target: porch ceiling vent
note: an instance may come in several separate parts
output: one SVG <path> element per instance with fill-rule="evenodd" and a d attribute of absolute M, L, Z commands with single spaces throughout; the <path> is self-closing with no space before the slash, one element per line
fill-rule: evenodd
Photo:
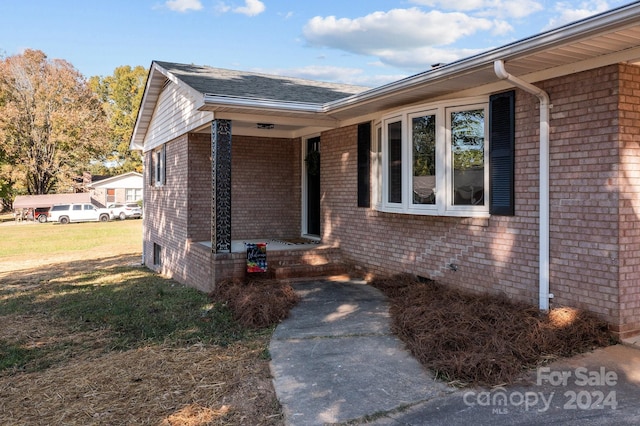
<path fill-rule="evenodd" d="M 270 123 L 257 123 L 257 128 L 259 129 L 263 129 L 267 130 L 274 129 L 274 124 Z"/>

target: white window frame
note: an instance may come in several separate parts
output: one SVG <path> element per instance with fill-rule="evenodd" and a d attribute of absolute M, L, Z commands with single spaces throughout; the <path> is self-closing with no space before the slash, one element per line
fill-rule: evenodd
<path fill-rule="evenodd" d="M 378 135 L 382 136 L 381 146 L 382 152 L 373 152 L 372 177 L 374 181 L 372 186 L 373 192 L 372 196 L 374 209 L 384 212 L 421 215 L 473 217 L 489 217 L 489 169 L 488 154 L 489 150 L 488 121 L 489 101 L 487 97 L 471 98 L 423 105 L 394 112 L 382 117 L 375 125 L 375 139 L 377 145 Z M 451 149 L 451 112 L 469 110 L 484 109 L 484 205 L 453 205 L 453 169 Z M 426 115 L 436 115 L 436 204 L 413 204 L 413 157 L 412 118 Z M 402 135 L 401 139 L 402 153 L 402 203 L 389 203 L 389 151 L 388 124 L 401 121 Z"/>
<path fill-rule="evenodd" d="M 383 139 L 382 134 L 382 123 L 379 122 L 375 124 L 374 129 L 373 145 L 371 155 L 371 182 L 372 186 L 371 191 L 371 205 L 375 209 L 380 210 L 382 203 L 382 144 Z"/>
<path fill-rule="evenodd" d="M 142 199 L 142 189 L 140 188 L 126 188 L 125 191 L 125 198 L 126 202 L 134 202 L 138 201 Z"/>
<path fill-rule="evenodd" d="M 153 151 L 153 159 L 154 171 L 153 169 L 154 177 L 154 186 L 163 186 L 166 180 L 166 152 L 165 145 L 162 145 L 161 147 Z"/>
<path fill-rule="evenodd" d="M 448 213 L 452 215 L 473 216 L 485 214 L 489 215 L 489 198 L 488 194 L 489 190 L 489 145 L 488 122 L 489 107 L 488 102 L 482 103 L 470 104 L 446 108 L 446 158 L 447 168 L 446 191 Z M 451 140 L 451 112 L 477 110 L 484 109 L 484 150 L 483 157 L 484 179 L 484 205 L 454 205 L 452 200 L 453 176 L 453 172 Z"/>
<path fill-rule="evenodd" d="M 437 124 L 442 122 L 442 109 L 432 108 L 409 113 L 408 112 L 406 120 L 406 127 L 407 149 L 407 170 L 403 173 L 407 175 L 407 186 L 405 190 L 407 194 L 407 213 L 412 214 L 418 214 L 439 215 L 438 210 L 442 203 L 438 188 L 443 188 L 445 175 L 443 167 L 440 160 L 444 154 L 443 145 L 441 142 L 444 132 L 444 128 Z M 435 204 L 413 204 L 413 145 L 412 124 L 413 118 L 425 116 L 427 115 L 434 115 L 436 120 L 436 175 L 435 179 L 436 185 L 436 197 Z"/>
<path fill-rule="evenodd" d="M 384 211 L 402 213 L 406 208 L 406 197 L 405 190 L 406 186 L 404 169 L 406 166 L 406 137 L 405 124 L 402 115 L 396 115 L 383 120 L 382 123 L 382 165 L 381 169 L 382 175 L 382 206 Z M 390 162 L 389 153 L 389 125 L 400 121 L 401 125 L 401 158 L 403 171 L 401 175 L 401 185 L 402 189 L 401 194 L 402 199 L 400 203 L 392 202 L 389 201 L 390 180 L 389 175 Z"/>

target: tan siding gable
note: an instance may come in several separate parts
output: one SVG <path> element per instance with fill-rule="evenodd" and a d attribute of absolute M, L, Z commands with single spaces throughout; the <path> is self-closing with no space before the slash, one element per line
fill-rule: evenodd
<path fill-rule="evenodd" d="M 185 88 L 172 83 L 165 88 L 160 95 L 151 119 L 150 125 L 145 137 L 144 144 L 144 151 L 146 152 L 159 146 L 183 134 L 193 130 L 213 120 L 213 114 L 210 112 L 200 112 L 196 110 L 196 105 L 200 103 L 194 92 L 189 91 Z"/>

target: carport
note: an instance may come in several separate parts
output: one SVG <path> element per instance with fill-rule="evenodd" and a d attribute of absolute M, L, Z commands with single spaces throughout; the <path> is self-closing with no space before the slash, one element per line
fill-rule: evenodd
<path fill-rule="evenodd" d="M 33 211 L 37 208 L 51 207 L 56 204 L 89 203 L 91 203 L 91 193 L 68 193 L 66 194 L 56 194 L 28 195 L 16 196 L 16 197 L 13 203 L 13 209 L 17 219 L 27 219 L 29 211 L 32 211 L 31 219 L 35 219 L 33 216 Z"/>

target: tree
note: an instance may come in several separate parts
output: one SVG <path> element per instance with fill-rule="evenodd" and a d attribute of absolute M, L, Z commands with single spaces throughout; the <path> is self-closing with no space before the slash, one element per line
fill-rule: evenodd
<path fill-rule="evenodd" d="M 452 151 L 454 159 L 454 168 L 457 170 L 466 170 L 485 166 L 484 165 L 484 109 L 460 111 L 451 114 L 451 137 Z"/>
<path fill-rule="evenodd" d="M 413 149 L 413 176 L 435 176 L 436 170 L 436 127 L 435 125 L 436 119 L 435 115 L 425 115 L 427 116 L 416 117 L 412 119 Z"/>
<path fill-rule="evenodd" d="M 50 59 L 40 50 L 27 50 L 22 54 L 8 57 L 0 62 L 0 180 L 11 187 L 12 196 L 18 193 L 45 194 L 55 190 L 63 193 L 72 187 L 74 177 L 80 174 L 89 164 L 91 160 L 105 154 L 106 117 L 99 100 L 89 87 L 84 77 L 70 64 L 64 60 Z"/>
<path fill-rule="evenodd" d="M 101 99 L 108 118 L 109 126 L 108 136 L 110 145 L 110 153 L 103 159 L 105 164 L 109 166 L 110 174 L 118 174 L 130 171 L 142 172 L 142 159 L 140 153 L 129 150 L 130 141 L 144 90 L 148 71 L 142 66 L 131 67 L 127 66 L 120 66 L 114 70 L 113 75 L 101 78 L 97 76 L 90 78 L 89 83 L 92 89 Z"/>

